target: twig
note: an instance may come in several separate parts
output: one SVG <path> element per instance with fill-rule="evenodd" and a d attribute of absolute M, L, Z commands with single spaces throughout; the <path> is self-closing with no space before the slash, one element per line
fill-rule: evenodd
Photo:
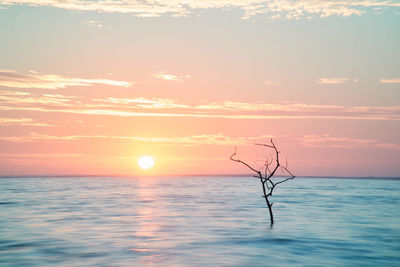
<path fill-rule="evenodd" d="M 287 157 L 285 160 L 285 166 L 282 166 L 280 162 L 279 153 L 280 153 L 277 148 L 272 139 L 270 139 L 270 144 L 263 144 L 257 143 L 254 145 L 262 146 L 273 149 L 275 153 L 275 166 L 271 172 L 270 167 L 273 162 L 273 157 L 271 160 L 267 159 L 264 164 L 263 169 L 260 171 L 253 167 L 249 164 L 241 160 L 236 158 L 237 154 L 237 149 L 235 146 L 235 152 L 230 156 L 230 160 L 240 163 L 244 165 L 255 173 L 254 177 L 260 179 L 262 186 L 263 192 L 263 196 L 266 202 L 269 211 L 271 226 L 274 222 L 274 219 L 272 211 L 272 207 L 273 203 L 269 199 L 273 192 L 276 186 L 287 181 L 296 178 L 288 169 Z M 272 181 L 272 178 L 278 178 L 274 177 L 276 172 L 279 168 L 280 169 L 287 174 L 287 177 L 283 177 L 283 179 L 279 181 Z"/>

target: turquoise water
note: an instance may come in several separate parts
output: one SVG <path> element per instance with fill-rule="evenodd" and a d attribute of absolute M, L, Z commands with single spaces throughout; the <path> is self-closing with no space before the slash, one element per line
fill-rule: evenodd
<path fill-rule="evenodd" d="M 253 178 L 206 177 L 175 178 L 0 178 L 0 266 L 139 266 L 143 265 L 174 266 L 400 266 L 400 180 L 322 179 L 297 178 L 280 186 L 273 198 L 276 224 L 271 228 L 268 222 L 268 212 L 264 205 L 259 181 Z"/>

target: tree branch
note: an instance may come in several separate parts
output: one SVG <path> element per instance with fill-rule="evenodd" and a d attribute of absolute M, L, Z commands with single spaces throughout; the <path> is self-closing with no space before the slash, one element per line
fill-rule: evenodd
<path fill-rule="evenodd" d="M 236 146 L 235 148 L 235 152 L 231 155 L 230 160 L 240 163 L 246 166 L 253 171 L 257 173 L 259 178 L 262 178 L 261 172 L 257 170 L 245 162 L 242 161 L 238 159 L 233 158 L 236 156 Z"/>
<path fill-rule="evenodd" d="M 237 154 L 237 150 L 235 146 L 235 152 L 230 156 L 230 160 L 237 162 L 244 165 L 255 173 L 257 174 L 252 177 L 259 178 L 262 185 L 263 192 L 266 203 L 269 211 L 270 216 L 271 226 L 274 222 L 272 207 L 273 203 L 269 201 L 269 197 L 272 196 L 274 190 L 276 186 L 287 181 L 295 178 L 295 176 L 288 170 L 287 159 L 285 159 L 285 166 L 282 166 L 280 162 L 279 153 L 280 153 L 277 148 L 272 139 L 270 139 L 270 144 L 263 144 L 257 143 L 254 145 L 262 146 L 273 149 L 275 153 L 275 157 L 276 165 L 271 172 L 270 167 L 273 162 L 273 158 L 266 160 L 263 167 L 260 171 L 253 167 L 249 164 L 241 160 L 236 158 Z M 280 177 L 283 179 L 279 181 L 272 181 L 272 178 L 277 178 L 279 177 L 274 177 L 278 169 L 286 173 L 288 177 Z"/>

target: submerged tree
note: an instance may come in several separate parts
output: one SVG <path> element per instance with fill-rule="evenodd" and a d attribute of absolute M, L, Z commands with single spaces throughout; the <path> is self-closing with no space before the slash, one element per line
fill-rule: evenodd
<path fill-rule="evenodd" d="M 267 158 L 265 162 L 263 167 L 259 170 L 253 167 L 249 164 L 241 160 L 236 158 L 236 147 L 234 153 L 230 156 L 230 160 L 243 164 L 255 173 L 253 177 L 259 178 L 260 182 L 261 182 L 264 196 L 269 212 L 271 225 L 275 224 L 272 209 L 273 204 L 268 197 L 271 197 L 276 186 L 287 181 L 295 178 L 295 176 L 288 170 L 287 165 L 287 159 L 284 166 L 280 163 L 279 152 L 272 139 L 271 139 L 269 144 L 256 144 L 254 145 L 262 146 L 273 149 L 275 156 L 270 159 Z M 279 176 L 277 175 L 279 170 L 281 172 Z"/>

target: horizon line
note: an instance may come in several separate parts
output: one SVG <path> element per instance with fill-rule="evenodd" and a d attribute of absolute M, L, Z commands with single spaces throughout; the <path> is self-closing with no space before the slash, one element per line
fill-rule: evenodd
<path fill-rule="evenodd" d="M 214 177 L 215 178 L 225 178 L 232 177 L 230 178 L 238 177 L 259 178 L 249 174 L 192 174 L 170 175 L 94 175 L 79 175 L 75 174 L 71 175 L 65 174 L 58 175 L 0 175 L 0 179 L 9 178 L 183 178 L 187 177 L 196 178 L 206 177 L 210 178 Z M 373 179 L 400 180 L 400 176 L 345 176 L 323 175 L 299 175 L 295 178 L 309 178 L 316 179 L 320 178 L 327 179 Z M 277 176 L 273 178 L 279 178 L 283 176 Z"/>

